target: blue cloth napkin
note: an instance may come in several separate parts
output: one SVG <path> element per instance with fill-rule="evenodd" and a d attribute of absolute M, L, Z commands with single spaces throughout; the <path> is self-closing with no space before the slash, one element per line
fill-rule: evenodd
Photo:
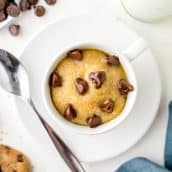
<path fill-rule="evenodd" d="M 164 154 L 164 158 L 165 162 L 164 163 L 164 167 L 162 167 L 159 165 L 145 158 L 141 157 L 135 158 L 127 162 L 118 168 L 117 172 L 172 172 L 172 102 L 170 102 L 169 107 L 169 117 L 167 130 L 166 139 L 165 149 Z"/>

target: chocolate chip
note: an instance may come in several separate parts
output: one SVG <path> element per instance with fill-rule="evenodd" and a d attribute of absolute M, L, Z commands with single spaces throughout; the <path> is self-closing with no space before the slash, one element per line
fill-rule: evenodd
<path fill-rule="evenodd" d="M 119 90 L 122 95 L 124 94 L 128 94 L 126 93 L 130 92 L 134 90 L 134 88 L 127 80 L 123 79 L 122 79 L 118 82 L 117 86 Z"/>
<path fill-rule="evenodd" d="M 87 118 L 86 121 L 91 128 L 94 128 L 102 124 L 102 120 L 101 117 L 95 114 L 93 114 L 93 116 Z"/>
<path fill-rule="evenodd" d="M 120 63 L 119 58 L 117 56 L 113 55 L 112 56 L 108 56 L 106 59 L 107 64 L 114 65 L 114 66 L 118 66 Z"/>
<path fill-rule="evenodd" d="M 5 8 L 7 1 L 5 0 L 0 0 L 0 10 L 3 10 Z"/>
<path fill-rule="evenodd" d="M 20 12 L 20 10 L 18 6 L 14 4 L 10 4 L 7 8 L 6 11 L 9 16 L 15 17 L 19 16 Z"/>
<path fill-rule="evenodd" d="M 100 106 L 101 111 L 111 113 L 113 111 L 114 105 L 114 101 L 111 99 L 107 99 L 109 100 L 104 101 Z"/>
<path fill-rule="evenodd" d="M 12 36 L 18 36 L 20 32 L 20 25 L 11 24 L 9 27 L 9 32 L 10 32 Z"/>
<path fill-rule="evenodd" d="M 77 114 L 76 115 L 76 111 L 71 104 L 69 104 L 66 109 L 64 113 L 64 116 L 66 119 L 71 121 L 72 120 L 75 118 L 76 118 Z"/>
<path fill-rule="evenodd" d="M 17 161 L 20 162 L 24 162 L 24 159 L 22 154 L 18 154 L 17 157 Z"/>
<path fill-rule="evenodd" d="M 56 0 L 45 0 L 45 2 L 49 5 L 53 5 L 58 1 Z"/>
<path fill-rule="evenodd" d="M 6 13 L 5 15 L 4 11 L 0 11 L 0 22 L 4 21 L 6 18 Z"/>
<path fill-rule="evenodd" d="M 80 78 L 76 78 L 75 82 L 75 86 L 79 94 L 83 94 L 87 92 L 88 90 L 88 84 L 87 83 L 84 79 Z"/>
<path fill-rule="evenodd" d="M 50 86 L 55 87 L 63 86 L 62 85 L 62 79 L 60 75 L 56 72 L 53 72 L 50 77 L 50 81 L 49 82 Z"/>
<path fill-rule="evenodd" d="M 38 0 L 29 0 L 27 1 L 31 4 L 29 5 L 36 5 L 38 2 Z"/>
<path fill-rule="evenodd" d="M 28 0 L 21 0 L 20 3 L 20 7 L 21 11 L 26 11 L 32 8 L 31 7 L 31 6 Z"/>
<path fill-rule="evenodd" d="M 44 15 L 46 11 L 46 9 L 41 5 L 39 5 L 35 7 L 34 11 L 36 16 L 40 17 Z"/>
<path fill-rule="evenodd" d="M 82 60 L 82 50 L 78 49 L 76 49 L 69 51 L 67 54 L 67 56 L 76 60 Z"/>
<path fill-rule="evenodd" d="M 6 150 L 10 150 L 11 148 L 9 146 L 5 145 L 4 146 Z"/>
<path fill-rule="evenodd" d="M 89 78 L 94 84 L 96 89 L 101 88 L 102 85 L 106 78 L 106 73 L 103 71 L 98 71 L 96 72 L 92 72 L 89 74 Z"/>

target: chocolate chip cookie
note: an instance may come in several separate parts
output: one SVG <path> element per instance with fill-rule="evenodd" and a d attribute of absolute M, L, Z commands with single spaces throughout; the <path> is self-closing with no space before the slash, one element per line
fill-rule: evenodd
<path fill-rule="evenodd" d="M 5 172 L 30 172 L 30 165 L 28 160 L 25 155 L 24 155 L 20 152 L 8 146 L 2 145 L 0 145 L 0 171 Z"/>
<path fill-rule="evenodd" d="M 134 88 L 128 81 L 124 70 L 122 66 L 118 57 L 114 55 L 109 55 L 102 51 L 95 49 L 75 49 L 66 53 L 66 55 L 60 63 L 58 63 L 56 67 L 52 73 L 50 77 L 50 91 L 53 103 L 58 112 L 66 119 L 76 124 L 86 126 L 90 126 L 92 129 L 115 118 L 120 115 L 124 108 L 126 103 L 128 93 L 134 90 Z"/>

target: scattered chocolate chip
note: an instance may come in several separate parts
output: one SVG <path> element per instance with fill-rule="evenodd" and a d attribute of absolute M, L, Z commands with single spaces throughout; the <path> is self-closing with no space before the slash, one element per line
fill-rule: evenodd
<path fill-rule="evenodd" d="M 79 94 L 83 94 L 87 92 L 88 90 L 88 84 L 87 83 L 84 79 L 80 78 L 76 78 L 75 82 L 75 86 Z"/>
<path fill-rule="evenodd" d="M 10 32 L 12 36 L 18 36 L 20 32 L 20 25 L 11 24 L 9 27 L 9 32 Z"/>
<path fill-rule="evenodd" d="M 82 50 L 78 49 L 76 49 L 69 51 L 67 54 L 67 56 L 76 60 L 82 60 Z"/>
<path fill-rule="evenodd" d="M 28 0 L 21 0 L 20 3 L 20 7 L 21 11 L 26 11 L 32 8 L 31 7 L 31 6 Z"/>
<path fill-rule="evenodd" d="M 94 84 L 96 89 L 101 88 L 102 85 L 106 78 L 106 73 L 103 71 L 98 71 L 96 72 L 92 72 L 89 74 L 89 78 Z"/>
<path fill-rule="evenodd" d="M 56 0 L 45 0 L 45 2 L 49 5 L 53 5 L 58 1 Z"/>
<path fill-rule="evenodd" d="M 124 95 L 128 93 L 129 92 L 133 91 L 134 89 L 134 88 L 127 80 L 123 79 L 122 79 L 118 82 L 117 86 L 119 90 L 122 95 L 124 94 Z"/>
<path fill-rule="evenodd" d="M 114 105 L 114 101 L 111 99 L 109 99 L 105 101 L 100 105 L 100 109 L 104 112 L 112 113 L 111 112 L 113 111 Z"/>
<path fill-rule="evenodd" d="M 53 72 L 50 77 L 50 81 L 49 82 L 50 86 L 55 87 L 63 86 L 62 85 L 62 79 L 60 75 L 56 72 Z"/>
<path fill-rule="evenodd" d="M 24 159 L 22 154 L 18 154 L 17 157 L 17 161 L 20 162 L 24 162 Z"/>
<path fill-rule="evenodd" d="M 21 11 L 22 12 L 29 10 L 30 10 L 33 6 L 35 14 L 40 17 L 44 15 L 46 11 L 45 7 L 41 6 L 43 5 L 36 6 L 39 0 L 19 0 L 19 6 L 15 1 L 17 0 L 0 0 L 0 22 L 6 21 L 5 20 L 9 17 L 7 16 L 18 17 Z M 51 5 L 55 4 L 57 0 L 45 0 L 47 4 Z M 11 34 L 16 36 L 18 34 Z"/>
<path fill-rule="evenodd" d="M 75 118 L 76 118 L 77 114 L 76 115 L 76 111 L 71 104 L 69 104 L 66 109 L 64 113 L 64 116 L 66 119 L 71 121 L 72 120 Z"/>
<path fill-rule="evenodd" d="M 91 128 L 94 128 L 102 124 L 102 120 L 101 117 L 95 114 L 93 114 L 93 116 L 87 118 L 86 121 Z"/>
<path fill-rule="evenodd" d="M 36 16 L 40 17 L 44 15 L 46 11 L 46 9 L 41 5 L 39 5 L 35 7 L 34 10 Z"/>
<path fill-rule="evenodd" d="M 6 11 L 9 16 L 15 17 L 19 16 L 20 12 L 20 10 L 18 6 L 14 4 L 10 4 L 7 8 Z"/>
<path fill-rule="evenodd" d="M 114 65 L 114 66 L 118 66 L 120 63 L 119 58 L 117 56 L 114 55 L 106 57 L 106 60 L 107 64 Z"/>
<path fill-rule="evenodd" d="M 0 0 L 0 10 L 3 10 L 5 8 L 7 1 L 5 0 Z"/>
<path fill-rule="evenodd" d="M 0 11 L 0 22 L 4 21 L 6 18 L 6 13 L 5 15 L 4 11 Z"/>
<path fill-rule="evenodd" d="M 29 0 L 27 1 L 31 4 L 29 5 L 36 5 L 38 2 L 38 0 Z"/>

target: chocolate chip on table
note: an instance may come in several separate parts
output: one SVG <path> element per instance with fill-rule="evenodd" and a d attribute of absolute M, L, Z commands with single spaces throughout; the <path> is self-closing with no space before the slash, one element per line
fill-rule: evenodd
<path fill-rule="evenodd" d="M 82 50 L 78 49 L 76 49 L 69 51 L 67 54 L 67 56 L 76 60 L 82 60 Z"/>
<path fill-rule="evenodd" d="M 12 24 L 9 26 L 9 32 L 10 32 L 12 36 L 18 36 L 20 32 L 20 25 Z"/>
<path fill-rule="evenodd" d="M 101 117 L 95 114 L 91 115 L 93 116 L 87 118 L 86 121 L 88 125 L 92 128 L 98 127 L 98 126 L 102 124 L 102 120 Z"/>
<path fill-rule="evenodd" d="M 38 0 L 29 0 L 27 1 L 31 4 L 29 5 L 36 5 L 38 2 Z"/>
<path fill-rule="evenodd" d="M 119 79 L 117 86 L 119 90 L 119 92 L 123 95 L 127 94 L 132 91 L 134 90 L 133 84 L 132 86 L 126 79 L 121 79 L 120 81 Z"/>
<path fill-rule="evenodd" d="M 18 17 L 20 13 L 31 9 L 31 7 L 35 7 L 34 10 L 35 14 L 40 17 L 44 15 L 46 11 L 46 10 L 42 5 L 36 6 L 39 0 L 19 0 L 19 5 L 14 1 L 16 0 L 0 0 L 0 22 L 6 21 L 5 20 L 9 17 L 7 16 Z M 14 26 L 10 26 L 9 28 L 10 32 L 13 36 L 17 36 L 19 33 L 19 27 Z M 55 4 L 57 0 L 45 0 L 47 4 L 51 5 Z"/>
<path fill-rule="evenodd" d="M 76 111 L 71 104 L 69 104 L 66 109 L 64 113 L 64 117 L 68 120 L 70 121 L 74 119 L 75 117 L 76 119 L 77 113 L 76 115 Z"/>
<path fill-rule="evenodd" d="M 50 77 L 50 81 L 49 82 L 50 86 L 55 87 L 63 86 L 62 85 L 62 79 L 60 75 L 56 72 L 53 72 Z"/>
<path fill-rule="evenodd" d="M 98 71 L 96 72 L 92 72 L 89 74 L 89 78 L 94 84 L 96 89 L 101 88 L 102 85 L 106 78 L 106 73 L 103 71 Z"/>
<path fill-rule="evenodd" d="M 24 162 L 24 159 L 22 154 L 18 154 L 17 157 L 17 162 Z"/>
<path fill-rule="evenodd" d="M 5 6 L 6 6 L 7 2 L 6 0 L 0 0 L 0 10 L 4 10 Z"/>
<path fill-rule="evenodd" d="M 100 106 L 101 111 L 105 112 L 110 113 L 113 111 L 114 105 L 114 101 L 111 99 L 107 99 L 109 100 L 104 101 Z"/>
<path fill-rule="evenodd" d="M 75 82 L 75 86 L 79 94 L 85 94 L 88 90 L 88 84 L 84 79 L 80 78 L 76 78 Z"/>
<path fill-rule="evenodd" d="M 120 64 L 119 58 L 117 56 L 114 55 L 106 57 L 106 60 L 107 64 L 117 66 Z"/>
<path fill-rule="evenodd" d="M 4 11 L 0 11 L 0 22 L 4 21 L 6 19 L 6 15 Z"/>
<path fill-rule="evenodd" d="M 20 3 L 20 7 L 21 11 L 26 11 L 32 8 L 31 7 L 31 6 L 28 0 L 21 0 Z"/>
<path fill-rule="evenodd" d="M 56 0 L 45 0 L 45 2 L 49 5 L 53 5 L 58 1 Z"/>
<path fill-rule="evenodd" d="M 16 5 L 11 3 L 12 4 L 9 4 L 6 10 L 7 14 L 10 16 L 15 17 L 19 16 L 20 12 L 20 8 Z"/>
<path fill-rule="evenodd" d="M 34 10 L 36 16 L 40 17 L 44 15 L 46 11 L 46 9 L 41 5 L 39 5 L 35 7 Z"/>

